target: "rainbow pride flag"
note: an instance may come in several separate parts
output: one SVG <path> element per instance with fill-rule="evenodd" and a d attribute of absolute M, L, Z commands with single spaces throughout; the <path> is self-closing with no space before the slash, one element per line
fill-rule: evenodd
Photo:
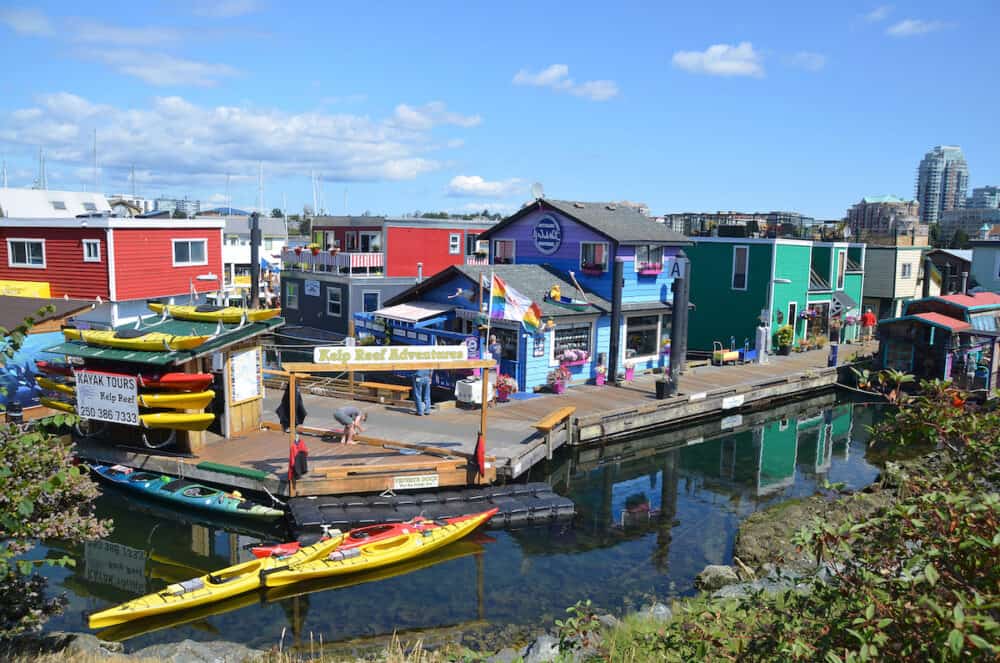
<path fill-rule="evenodd" d="M 500 277 L 493 274 L 491 278 L 490 293 L 490 318 L 501 320 L 511 320 L 521 322 L 528 332 L 537 332 L 541 326 L 542 312 L 537 303 L 508 286 Z"/>

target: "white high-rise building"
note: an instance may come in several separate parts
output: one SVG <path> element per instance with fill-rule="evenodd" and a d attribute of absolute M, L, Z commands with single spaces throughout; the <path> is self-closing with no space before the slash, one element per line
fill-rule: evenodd
<path fill-rule="evenodd" d="M 937 146 L 925 155 L 918 167 L 916 190 L 916 198 L 919 203 L 920 217 L 923 223 L 938 223 L 943 212 L 962 207 L 965 201 L 969 178 L 968 167 L 960 146 Z"/>

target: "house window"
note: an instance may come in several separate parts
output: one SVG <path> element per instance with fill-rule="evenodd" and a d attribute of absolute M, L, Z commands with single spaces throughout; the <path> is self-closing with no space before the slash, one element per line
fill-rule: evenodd
<path fill-rule="evenodd" d="M 731 288 L 734 290 L 740 290 L 745 291 L 748 287 L 748 260 L 749 246 L 733 246 L 733 252 L 732 269 Z"/>
<path fill-rule="evenodd" d="M 299 283 L 290 281 L 285 283 L 285 295 L 283 299 L 283 304 L 285 308 L 297 310 L 299 307 Z"/>
<path fill-rule="evenodd" d="M 845 284 L 846 262 L 847 253 L 845 249 L 838 251 L 837 280 L 837 290 L 843 289 Z M 907 273 L 904 278 L 909 276 Z"/>
<path fill-rule="evenodd" d="M 589 359 L 592 352 L 592 323 L 579 323 L 559 324 L 554 331 L 553 356 L 553 361 L 573 361 L 578 360 L 576 351 L 584 351 Z M 563 357 L 568 350 L 573 357 Z"/>
<path fill-rule="evenodd" d="M 475 234 L 467 233 L 465 237 L 465 255 L 475 255 L 477 251 L 477 235 Z"/>
<path fill-rule="evenodd" d="M 52 206 L 54 210 L 64 211 L 67 209 L 64 201 L 56 200 L 52 200 L 54 201 L 50 201 Z"/>
<path fill-rule="evenodd" d="M 797 322 L 797 302 L 790 302 L 788 305 L 788 313 L 787 324 L 793 327 L 793 331 L 796 330 Z"/>
<path fill-rule="evenodd" d="M 273 239 L 271 238 L 265 238 L 264 241 L 264 249 L 268 251 L 274 250 L 273 249 Z"/>
<path fill-rule="evenodd" d="M 207 240 L 203 239 L 197 239 L 193 240 L 173 240 L 173 267 L 184 266 L 207 265 L 207 252 L 206 250 Z"/>
<path fill-rule="evenodd" d="M 901 278 L 907 279 L 912 277 L 912 264 L 908 263 L 903 263 L 901 266 Z"/>
<path fill-rule="evenodd" d="M 514 240 L 494 240 L 494 264 L 513 264 L 515 259 L 515 244 Z"/>
<path fill-rule="evenodd" d="M 461 255 L 461 234 L 453 233 L 449 235 L 449 255 Z"/>
<path fill-rule="evenodd" d="M 326 291 L 327 295 L 326 312 L 328 316 L 338 317 L 342 317 L 342 294 L 340 289 L 336 287 L 328 287 Z"/>
<path fill-rule="evenodd" d="M 518 357 L 518 345 L 520 332 L 518 330 L 494 327 L 491 331 L 491 335 L 495 336 L 502 349 L 501 352 L 501 359 L 506 360 L 516 361 Z"/>
<path fill-rule="evenodd" d="M 24 267 L 29 268 L 44 269 L 46 265 L 44 245 L 44 240 L 12 239 L 8 239 L 8 263 L 10 267 Z"/>
<path fill-rule="evenodd" d="M 235 246 L 239 245 L 239 240 L 238 236 L 233 236 L 229 237 L 229 243 L 231 246 Z"/>
<path fill-rule="evenodd" d="M 100 262 L 101 260 L 100 240 L 85 239 L 83 242 L 83 258 L 84 262 Z"/>
<path fill-rule="evenodd" d="M 348 231 L 350 232 L 345 232 L 345 250 L 350 252 L 351 251 L 357 251 L 357 232 L 353 231 Z"/>
<path fill-rule="evenodd" d="M 646 273 L 657 273 L 662 270 L 663 254 L 662 246 L 637 246 L 635 250 L 635 268 L 637 272 Z"/>
<path fill-rule="evenodd" d="M 599 242 L 581 242 L 581 254 L 580 269 L 586 273 L 600 273 L 607 271 L 608 249 L 607 243 Z"/>
<path fill-rule="evenodd" d="M 637 316 L 627 318 L 626 325 L 626 359 L 632 359 L 638 357 L 655 356 L 658 351 L 659 329 L 659 316 L 655 315 Z"/>
<path fill-rule="evenodd" d="M 380 293 L 377 291 L 363 291 L 363 308 L 364 312 L 374 312 L 380 308 Z"/>
<path fill-rule="evenodd" d="M 381 251 L 380 240 L 380 232 L 362 232 L 359 233 L 360 248 L 360 252 L 377 252 Z"/>

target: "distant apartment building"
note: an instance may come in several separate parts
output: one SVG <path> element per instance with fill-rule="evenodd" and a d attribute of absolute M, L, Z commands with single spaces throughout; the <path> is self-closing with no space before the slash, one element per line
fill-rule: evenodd
<path fill-rule="evenodd" d="M 121 207 L 127 207 L 136 211 L 134 215 L 145 214 L 155 210 L 155 205 L 154 201 L 143 197 L 122 193 L 108 195 L 109 204 L 115 209 L 117 203 Z M 126 210 L 120 210 L 122 213 Z M 115 210 L 117 214 L 119 210 Z M 127 215 L 123 213 L 122 216 Z"/>
<path fill-rule="evenodd" d="M 160 198 L 155 200 L 155 211 L 166 211 L 172 214 L 178 211 L 186 215 L 186 217 L 191 218 L 199 214 L 200 210 L 200 201 L 196 200 Z"/>
<path fill-rule="evenodd" d="M 923 223 L 930 224 L 939 222 L 943 213 L 964 206 L 969 178 L 968 167 L 960 146 L 937 146 L 925 155 L 918 167 L 916 190 L 916 195 L 920 208 L 920 218 Z"/>
<path fill-rule="evenodd" d="M 913 234 L 918 226 L 923 226 L 918 233 L 924 237 L 927 236 L 926 225 L 920 223 L 919 204 L 916 200 L 907 201 L 892 195 L 867 196 L 847 210 L 846 220 L 855 241 L 875 241 Z"/>
<path fill-rule="evenodd" d="M 939 225 L 939 236 L 946 242 L 950 242 L 958 230 L 962 230 L 969 238 L 975 238 L 979 236 L 980 229 L 985 225 L 990 226 L 1000 223 L 1000 209 L 980 208 L 961 208 L 948 211 L 942 215 Z"/>
<path fill-rule="evenodd" d="M 985 186 L 983 187 L 978 187 L 972 190 L 972 194 L 968 200 L 967 207 L 986 209 L 1000 209 L 1000 186 Z"/>

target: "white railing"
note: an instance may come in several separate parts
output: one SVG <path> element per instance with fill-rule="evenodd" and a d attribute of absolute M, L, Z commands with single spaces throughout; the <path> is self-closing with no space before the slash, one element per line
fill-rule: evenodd
<path fill-rule="evenodd" d="M 489 265 L 489 260 L 487 256 L 466 255 L 464 264 L 469 265 Z"/>
<path fill-rule="evenodd" d="M 380 274 L 384 272 L 384 252 L 364 253 L 342 252 L 332 254 L 328 251 L 320 251 L 314 255 L 311 250 L 303 248 L 298 255 L 291 249 L 284 250 L 281 255 L 283 267 L 287 269 L 320 272 L 329 272 L 350 274 Z"/>

